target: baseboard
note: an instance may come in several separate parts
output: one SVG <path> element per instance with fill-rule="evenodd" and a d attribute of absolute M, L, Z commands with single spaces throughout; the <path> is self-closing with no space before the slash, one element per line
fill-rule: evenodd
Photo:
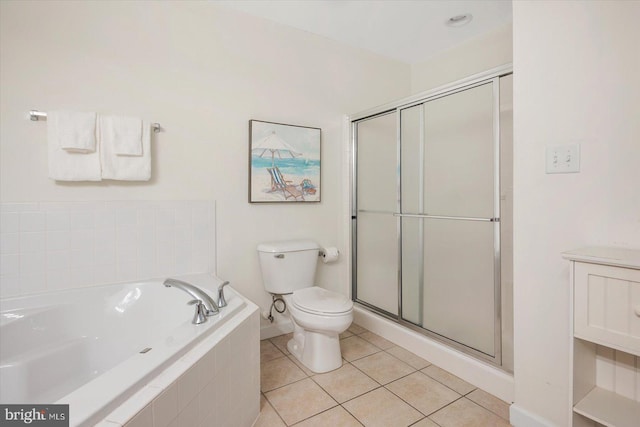
<path fill-rule="evenodd" d="M 395 323 L 359 306 L 354 306 L 354 321 L 364 327 L 397 345 L 401 346 L 447 371 L 509 403 L 513 402 L 514 392 L 514 380 L 512 375 L 500 369 L 479 361 L 432 339 Z"/>
<path fill-rule="evenodd" d="M 282 322 L 277 323 L 273 323 L 261 324 L 260 335 L 260 339 L 262 340 L 289 333 L 293 331 L 293 325 L 289 319 L 287 319 Z"/>
<path fill-rule="evenodd" d="M 545 419 L 540 417 L 525 410 L 514 403 L 510 407 L 510 423 L 515 427 L 551 427 L 554 425 Z"/>

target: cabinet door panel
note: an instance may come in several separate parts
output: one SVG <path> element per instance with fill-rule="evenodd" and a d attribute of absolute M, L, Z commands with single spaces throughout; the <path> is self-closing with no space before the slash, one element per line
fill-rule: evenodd
<path fill-rule="evenodd" d="M 640 355 L 640 271 L 631 269 L 575 262 L 575 288 L 574 331 L 575 336 L 633 354 Z"/>

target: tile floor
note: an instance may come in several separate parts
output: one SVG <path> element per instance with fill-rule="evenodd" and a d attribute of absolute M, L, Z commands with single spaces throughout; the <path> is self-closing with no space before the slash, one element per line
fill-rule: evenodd
<path fill-rule="evenodd" d="M 375 426 L 386 427 L 404 426 L 427 427 L 460 427 L 464 426 L 491 427 L 508 426 L 508 404 L 404 349 L 357 325 L 353 324 L 341 337 L 343 367 L 325 374 L 315 374 L 304 367 L 288 352 L 286 345 L 292 334 L 284 335 L 261 341 L 261 412 L 255 427 L 310 426 L 325 427 Z"/>

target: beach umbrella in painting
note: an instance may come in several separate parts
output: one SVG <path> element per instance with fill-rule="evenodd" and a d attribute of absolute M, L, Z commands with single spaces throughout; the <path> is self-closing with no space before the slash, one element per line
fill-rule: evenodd
<path fill-rule="evenodd" d="M 275 158 L 294 158 L 302 156 L 302 153 L 297 152 L 294 148 L 281 138 L 273 131 L 272 133 L 260 139 L 252 144 L 252 155 L 259 157 L 266 158 L 271 157 L 272 161 L 272 167 L 275 167 Z"/>

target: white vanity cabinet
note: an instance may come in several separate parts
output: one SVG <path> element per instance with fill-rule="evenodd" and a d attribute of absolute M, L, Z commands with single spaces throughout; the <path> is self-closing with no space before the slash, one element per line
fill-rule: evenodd
<path fill-rule="evenodd" d="M 640 250 L 614 248 L 592 247 L 566 252 L 562 256 L 570 261 L 571 293 L 573 305 L 571 312 L 572 396 L 572 412 L 573 426 L 595 426 L 640 427 Z"/>

